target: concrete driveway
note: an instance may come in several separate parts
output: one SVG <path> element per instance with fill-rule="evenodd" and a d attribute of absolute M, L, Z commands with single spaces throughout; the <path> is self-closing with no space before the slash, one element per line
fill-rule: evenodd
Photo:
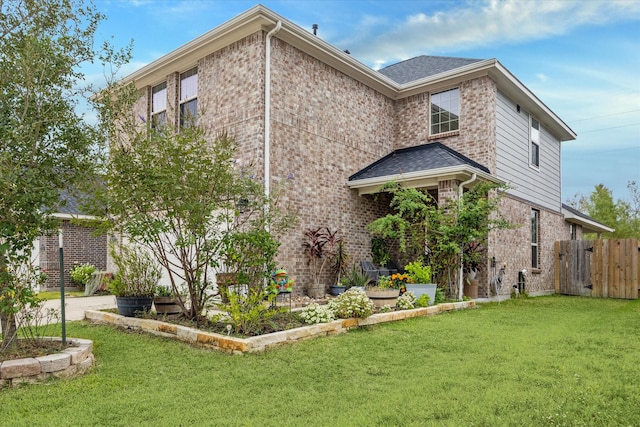
<path fill-rule="evenodd" d="M 65 317 L 66 321 L 84 320 L 84 310 L 98 310 L 116 307 L 116 300 L 114 295 L 105 295 L 103 296 L 77 297 L 65 297 Z M 51 308 L 59 310 L 61 307 L 61 300 L 50 300 L 45 302 L 45 308 Z"/>

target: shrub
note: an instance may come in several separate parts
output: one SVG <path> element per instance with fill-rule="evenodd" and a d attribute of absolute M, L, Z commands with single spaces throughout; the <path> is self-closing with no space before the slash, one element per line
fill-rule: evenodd
<path fill-rule="evenodd" d="M 362 290 L 351 288 L 333 300 L 329 301 L 328 306 L 337 318 L 349 318 L 354 317 L 365 318 L 374 313 L 375 306 Z"/>
<path fill-rule="evenodd" d="M 80 265 L 76 265 L 71 269 L 70 274 L 71 279 L 77 284 L 78 284 L 81 289 L 85 288 L 91 278 L 91 275 L 96 271 L 96 267 L 88 263 Z"/>
<path fill-rule="evenodd" d="M 405 270 L 414 283 L 425 284 L 431 283 L 431 267 L 423 265 L 423 264 L 420 260 L 409 263 L 405 266 Z"/>
<path fill-rule="evenodd" d="M 300 312 L 299 315 L 303 321 L 307 324 L 328 323 L 334 320 L 334 314 L 328 306 L 323 306 L 316 303 L 311 304 Z"/>
<path fill-rule="evenodd" d="M 259 334 L 264 325 L 279 314 L 279 310 L 273 306 L 276 295 L 272 294 L 266 294 L 265 292 L 250 288 L 246 295 L 228 290 L 224 290 L 229 302 L 220 307 L 228 316 L 228 321 L 235 332 L 244 336 L 249 336 Z M 263 304 L 266 297 L 269 304 Z"/>
<path fill-rule="evenodd" d="M 415 308 L 416 304 L 416 297 L 414 293 L 409 290 L 401 295 L 398 299 L 396 303 L 396 307 L 403 310 Z"/>
<path fill-rule="evenodd" d="M 430 301 L 430 297 L 426 294 L 422 294 L 417 300 L 415 303 L 415 306 L 418 307 L 426 307 L 428 306 Z"/>

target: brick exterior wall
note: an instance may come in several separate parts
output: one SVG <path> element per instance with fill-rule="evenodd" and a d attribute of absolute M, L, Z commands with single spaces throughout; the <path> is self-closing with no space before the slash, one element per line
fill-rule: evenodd
<path fill-rule="evenodd" d="M 107 235 L 93 236 L 94 229 L 71 223 L 65 219 L 62 224 L 63 236 L 64 286 L 73 286 L 69 274 L 74 265 L 89 263 L 95 266 L 97 270 L 107 270 Z M 60 281 L 59 236 L 55 234 L 50 236 L 41 236 L 39 240 L 39 262 L 41 269 L 48 275 L 44 288 L 59 288 Z"/>
<path fill-rule="evenodd" d="M 498 230 L 492 232 L 489 237 L 489 245 L 488 258 L 496 257 L 496 272 L 489 267 L 487 273 L 481 278 L 480 287 L 480 295 L 488 296 L 488 282 L 501 266 L 505 266 L 505 273 L 503 281 L 501 294 L 509 295 L 514 285 L 517 285 L 518 272 L 527 269 L 526 284 L 526 291 L 531 294 L 553 292 L 554 288 L 554 241 L 569 239 L 569 227 L 561 214 L 547 210 L 521 199 L 507 195 L 500 201 L 500 212 L 507 220 L 516 226 L 514 229 Z M 539 223 L 539 269 L 535 270 L 531 267 L 531 209 L 536 209 L 540 212 Z"/>
<path fill-rule="evenodd" d="M 496 111 L 497 89 L 495 82 L 489 77 L 481 77 L 460 83 L 460 131 L 429 137 L 429 93 L 424 93 L 397 100 L 389 98 L 281 40 L 272 38 L 271 65 L 271 187 L 290 175 L 294 175 L 293 188 L 280 199 L 284 205 L 299 212 L 299 226 L 278 238 L 282 243 L 277 261 L 296 279 L 295 293 L 300 293 L 308 284 L 310 276 L 302 246 L 304 229 L 324 226 L 340 230 L 346 239 L 348 252 L 353 262 L 370 259 L 370 236 L 366 229 L 368 223 L 387 212 L 388 200 L 374 196 L 359 196 L 345 185 L 349 176 L 395 149 L 439 141 L 485 166 L 494 174 L 496 170 Z M 238 158 L 261 177 L 263 173 L 264 137 L 265 32 L 260 31 L 198 60 L 198 121 L 213 138 L 223 130 L 235 137 L 239 145 Z M 524 201 L 506 197 L 502 203 L 505 215 L 514 222 L 524 224 L 522 228 L 492 233 L 488 255 L 507 265 L 503 292 L 509 293 L 509 284 L 517 279 L 517 270 L 530 267 L 530 238 L 528 224 L 531 206 Z M 561 215 L 541 209 L 541 273 L 527 276 L 527 289 L 531 292 L 553 289 L 552 272 L 553 242 L 569 231 Z M 167 76 L 168 107 L 167 114 L 169 122 L 177 122 L 178 73 Z M 438 199 L 457 198 L 457 181 L 440 182 Z M 149 115 L 149 91 L 147 87 L 136 107 L 139 113 Z M 479 277 L 486 295 L 490 272 L 488 267 Z M 331 280 L 327 273 L 325 283 Z"/>

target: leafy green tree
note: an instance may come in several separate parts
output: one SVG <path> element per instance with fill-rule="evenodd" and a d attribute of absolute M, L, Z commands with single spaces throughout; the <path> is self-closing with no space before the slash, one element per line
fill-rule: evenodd
<path fill-rule="evenodd" d="M 597 221 L 609 227 L 614 228 L 613 232 L 602 233 L 602 238 L 640 238 L 640 195 L 636 181 L 630 181 L 628 187 L 631 198 L 630 202 L 622 199 L 614 200 L 612 191 L 602 184 L 596 185 L 593 192 L 587 197 L 582 195 L 576 195 L 573 200 L 567 201 L 568 204 L 585 213 Z M 591 238 L 596 237 L 587 234 L 586 237 Z"/>
<path fill-rule="evenodd" d="M 95 159 L 102 151 L 94 129 L 75 113 L 76 102 L 85 91 L 80 85 L 84 77 L 78 68 L 82 63 L 94 60 L 98 56 L 93 46 L 95 29 L 103 18 L 94 7 L 75 0 L 26 0 L 22 1 L 0 1 L 0 293 L 3 297 L 0 313 L 3 343 L 8 346 L 15 335 L 15 314 L 18 307 L 25 302 L 24 296 L 28 294 L 28 284 L 20 283 L 15 273 L 18 265 L 28 263 L 31 257 L 34 238 L 58 228 L 51 215 L 59 204 L 61 189 L 73 190 L 81 187 L 82 183 L 93 181 Z"/>
<path fill-rule="evenodd" d="M 440 206 L 429 193 L 413 188 L 403 188 L 392 182 L 383 186 L 383 190 L 392 193 L 390 205 L 391 213 L 374 221 L 367 226 L 372 235 L 398 242 L 400 252 L 421 260 L 427 254 L 436 282 L 442 285 L 447 284 L 450 294 L 454 292 L 456 278 L 462 266 L 480 262 L 477 253 L 465 250 L 471 247 L 485 246 L 490 230 L 508 228 L 512 225 L 499 214 L 498 205 L 504 186 L 485 182 L 480 182 L 464 193 L 460 200 L 448 200 Z M 459 286 L 457 298 L 462 298 L 462 290 Z"/>
<path fill-rule="evenodd" d="M 182 307 L 185 316 L 197 320 L 215 293 L 213 273 L 222 269 L 238 273 L 241 283 L 249 284 L 252 292 L 260 294 L 264 281 L 275 267 L 274 261 L 279 245 L 273 235 L 294 224 L 295 215 L 278 209 L 278 188 L 274 189 L 269 197 L 265 195 L 262 181 L 253 177 L 248 167 L 241 167 L 235 160 L 237 142 L 225 133 L 211 139 L 204 129 L 194 124 L 177 129 L 166 126 L 156 129 L 142 117 L 131 115 L 137 94 L 131 87 L 115 83 L 103 91 L 101 117 L 110 117 L 116 125 L 109 128 L 111 149 L 105 186 L 101 198 L 103 205 L 97 210 L 108 211 L 106 227 L 151 250 L 168 275 L 175 295 L 185 287 L 190 301 Z"/>

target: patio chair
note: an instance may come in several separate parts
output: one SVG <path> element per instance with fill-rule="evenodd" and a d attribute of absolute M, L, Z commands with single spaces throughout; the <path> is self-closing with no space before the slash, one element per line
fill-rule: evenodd
<path fill-rule="evenodd" d="M 371 282 L 377 283 L 378 279 L 380 275 L 379 269 L 370 261 L 360 261 L 360 265 L 363 272 L 363 273 L 367 275 Z"/>

